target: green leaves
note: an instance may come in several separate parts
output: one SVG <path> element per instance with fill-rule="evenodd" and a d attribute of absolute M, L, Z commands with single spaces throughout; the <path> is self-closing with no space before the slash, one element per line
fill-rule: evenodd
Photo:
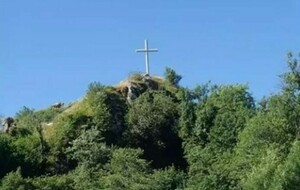
<path fill-rule="evenodd" d="M 110 173 L 102 178 L 104 184 L 104 188 L 107 189 L 147 189 L 147 184 L 149 180 L 147 176 L 150 170 L 148 163 L 144 160 L 140 158 L 143 152 L 139 149 L 117 149 L 112 153 L 112 158 L 110 162 L 107 167 L 109 168 Z"/>
<path fill-rule="evenodd" d="M 29 180 L 25 179 L 22 177 L 20 169 L 16 169 L 18 170 L 16 172 L 12 172 L 5 176 L 2 181 L 1 185 L 1 189 L 4 190 L 34 190 L 34 188 L 32 184 L 31 184 Z"/>
<path fill-rule="evenodd" d="M 125 98 L 116 92 L 113 88 L 104 86 L 99 83 L 92 83 L 89 87 L 85 101 L 90 110 L 90 113 L 93 119 L 93 123 L 98 130 L 101 131 L 101 135 L 105 138 L 106 143 L 111 144 L 120 144 L 122 139 L 122 134 L 125 129 L 125 122 L 124 117 L 127 112 L 127 107 Z"/>
<path fill-rule="evenodd" d="M 37 111 L 24 107 L 16 116 L 17 126 L 8 134 L 0 134 L 0 174 L 1 180 L 0 189 L 46 189 L 87 190 L 104 189 L 121 190 L 125 189 L 148 190 L 199 189 L 238 190 L 242 189 L 291 190 L 300 188 L 300 72 L 299 61 L 290 54 L 288 58 L 289 71 L 282 75 L 284 84 L 282 91 L 256 103 L 246 85 L 227 85 L 221 86 L 206 84 L 192 89 L 179 87 L 181 76 L 171 69 L 166 70 L 165 79 L 155 77 L 145 80 L 142 75 L 133 75 L 128 80 L 134 81 L 139 91 L 129 104 L 126 99 L 127 80 L 116 88 L 95 83 L 90 85 L 84 98 L 62 109 L 48 109 Z"/>
<path fill-rule="evenodd" d="M 13 154 L 14 152 L 13 148 L 12 147 L 12 138 L 6 134 L 0 134 L 0 169 L 1 167 L 0 174 L 0 178 L 4 176 L 7 173 L 11 171 L 16 168 L 17 164 Z"/>
<path fill-rule="evenodd" d="M 283 89 L 286 91 L 294 93 L 299 93 L 300 87 L 300 67 L 299 62 L 300 54 L 297 60 L 297 58 L 294 58 L 293 54 L 290 52 L 287 57 L 288 60 L 287 61 L 290 71 L 285 73 L 281 76 L 283 79 L 284 85 Z"/>
<path fill-rule="evenodd" d="M 129 110 L 127 117 L 127 122 L 128 128 L 125 134 L 126 142 L 132 147 L 138 147 L 143 149 L 146 159 L 150 161 L 153 167 L 158 168 L 168 166 L 174 164 L 178 166 L 184 167 L 185 162 L 182 156 L 183 151 L 181 145 L 182 142 L 178 134 L 178 124 L 179 114 L 177 105 L 174 98 L 169 96 L 165 93 L 160 91 L 149 91 L 140 96 L 132 105 L 132 106 Z"/>
<path fill-rule="evenodd" d="M 188 187 L 192 189 L 196 188 L 205 189 L 234 189 L 237 183 L 237 179 L 232 174 L 231 162 L 233 155 L 233 151 L 238 141 L 238 135 L 244 128 L 247 122 L 254 114 L 254 103 L 253 99 L 247 91 L 247 86 L 237 85 L 235 86 L 230 86 L 212 87 L 207 97 L 198 103 L 198 107 L 196 113 L 196 122 L 189 139 L 187 139 L 186 150 L 189 166 L 189 176 Z"/>
<path fill-rule="evenodd" d="M 168 96 L 163 93 L 158 93 L 154 92 L 147 92 L 137 99 L 133 104 L 127 116 L 128 120 L 128 135 L 134 140 L 130 143 L 141 144 L 143 140 L 147 141 L 152 141 L 158 146 L 164 147 L 165 145 L 160 137 L 164 135 L 163 132 L 169 132 L 172 134 L 176 134 L 177 132 L 176 126 L 178 117 L 177 107 L 172 98 Z M 134 141 L 136 138 L 136 142 Z"/>
<path fill-rule="evenodd" d="M 167 67 L 164 74 L 165 79 L 171 84 L 175 86 L 178 86 L 180 81 L 182 78 L 182 76 L 177 74 L 175 71 L 176 70 L 170 69 L 172 68 Z"/>
<path fill-rule="evenodd" d="M 236 85 L 238 86 L 225 86 L 214 89 L 206 100 L 199 102 L 197 113 L 197 117 L 196 124 L 194 130 L 195 141 L 192 143 L 199 143 L 199 145 L 213 144 L 215 146 L 225 149 L 234 147 L 237 141 L 237 136 L 238 132 L 242 130 L 246 122 L 254 113 L 254 103 L 253 99 L 247 91 L 247 86 Z"/>
<path fill-rule="evenodd" d="M 72 157 L 70 158 L 77 160 L 80 164 L 85 165 L 88 167 L 100 167 L 104 165 L 109 159 L 110 158 L 111 150 L 103 141 L 103 137 L 100 136 L 100 131 L 98 130 L 94 127 L 91 127 L 93 128 L 83 131 L 82 133 L 79 137 L 71 142 L 72 146 L 67 149 L 66 153 Z"/>

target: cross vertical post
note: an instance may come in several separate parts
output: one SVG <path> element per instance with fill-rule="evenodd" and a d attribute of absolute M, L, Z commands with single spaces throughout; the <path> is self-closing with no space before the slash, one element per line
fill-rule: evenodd
<path fill-rule="evenodd" d="M 150 71 L 149 60 L 149 52 L 158 52 L 158 49 L 149 49 L 148 46 L 148 42 L 149 41 L 145 40 L 145 45 L 144 49 L 137 49 L 136 52 L 141 52 L 145 53 L 145 57 L 146 71 L 146 75 L 150 75 Z"/>
<path fill-rule="evenodd" d="M 149 74 L 149 55 L 147 49 L 148 51 L 148 42 L 149 41 L 145 40 L 145 48 L 146 52 L 145 50 L 145 56 L 146 70 L 146 74 Z"/>

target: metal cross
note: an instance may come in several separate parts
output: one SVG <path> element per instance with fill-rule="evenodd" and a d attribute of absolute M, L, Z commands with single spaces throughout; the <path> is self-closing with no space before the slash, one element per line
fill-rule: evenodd
<path fill-rule="evenodd" d="M 150 74 L 149 67 L 149 54 L 147 53 L 152 52 L 158 52 L 158 49 L 149 49 L 148 46 L 148 42 L 149 41 L 145 40 L 145 48 L 143 49 L 136 49 L 136 52 L 144 52 L 145 54 L 146 71 L 147 76 L 148 75 Z"/>

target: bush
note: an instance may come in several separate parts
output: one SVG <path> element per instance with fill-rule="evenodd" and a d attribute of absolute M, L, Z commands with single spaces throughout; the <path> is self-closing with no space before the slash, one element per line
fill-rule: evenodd
<path fill-rule="evenodd" d="M 20 170 L 19 168 L 16 172 L 12 172 L 8 174 L 2 179 L 1 184 L 1 190 L 33 190 L 35 189 L 33 185 L 29 182 L 29 180 L 23 178 L 21 174 Z"/>

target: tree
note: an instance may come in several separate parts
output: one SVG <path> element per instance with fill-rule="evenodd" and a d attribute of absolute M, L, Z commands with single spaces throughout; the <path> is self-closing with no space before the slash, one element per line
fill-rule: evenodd
<path fill-rule="evenodd" d="M 235 86 L 224 86 L 217 89 L 213 88 L 209 96 L 206 100 L 199 102 L 199 104 L 196 112 L 197 116 L 196 124 L 193 130 L 193 134 L 191 138 L 194 138 L 194 142 L 196 145 L 200 145 L 213 144 L 215 148 L 226 149 L 234 147 L 237 141 L 237 136 L 238 132 L 242 130 L 247 120 L 253 116 L 254 112 L 254 101 L 250 94 L 247 91 L 247 87 L 242 85 Z"/>
<path fill-rule="evenodd" d="M 180 88 L 178 93 L 177 94 L 178 98 L 180 99 L 179 110 L 180 115 L 179 122 L 179 134 L 182 139 L 187 142 L 192 134 L 192 131 L 195 125 L 196 120 L 196 116 L 195 111 L 196 107 L 195 98 L 193 92 L 188 89 Z"/>
<path fill-rule="evenodd" d="M 276 181 L 277 187 L 279 189 L 287 190 L 294 189 L 299 189 L 300 185 L 300 180 L 299 182 L 300 174 L 300 143 L 297 139 L 292 145 L 290 153 L 289 153 L 287 158 L 280 168 L 279 166 L 278 169 L 276 173 L 277 175 L 274 181 Z"/>
<path fill-rule="evenodd" d="M 197 119 L 191 134 L 189 142 L 185 147 L 189 164 L 189 176 L 188 187 L 193 189 L 193 188 L 197 187 L 201 189 L 235 189 L 238 180 L 231 175 L 230 161 L 233 155 L 233 151 L 238 141 L 238 133 L 243 130 L 247 122 L 254 114 L 255 107 L 253 99 L 247 90 L 247 87 L 242 85 L 237 85 L 235 86 L 222 86 L 217 88 L 213 87 L 208 97 L 199 103 L 196 113 Z"/>
<path fill-rule="evenodd" d="M 5 176 L 2 180 L 1 186 L 0 186 L 2 190 L 34 190 L 34 188 L 32 184 L 27 180 L 22 177 L 20 169 L 17 169 L 17 171 L 13 172 L 10 173 Z"/>
<path fill-rule="evenodd" d="M 297 142 L 299 135 L 299 116 L 300 109 L 299 104 L 299 68 L 298 61 L 289 54 L 288 57 L 288 63 L 290 70 L 282 75 L 284 85 L 282 92 L 274 95 L 263 101 L 263 107 L 258 110 L 256 116 L 249 120 L 245 128 L 239 135 L 239 142 L 237 145 L 232 163 L 232 169 L 235 176 L 240 179 L 240 184 L 241 188 L 250 189 L 254 189 L 258 188 L 263 189 L 275 189 L 294 188 L 293 182 L 287 182 L 289 179 L 284 177 L 289 176 L 297 178 L 297 173 L 294 177 L 292 172 L 288 174 L 289 169 L 285 168 L 294 154 L 296 155 L 297 146 L 293 146 L 294 142 Z M 295 165 L 297 169 L 297 161 L 295 160 Z"/>
<path fill-rule="evenodd" d="M 47 172 L 54 174 L 60 174 L 68 172 L 70 169 L 74 169 L 77 165 L 76 161 L 67 156 L 67 151 L 71 146 L 71 142 L 76 139 L 80 136 L 81 132 L 87 128 L 90 128 L 93 124 L 91 121 L 91 116 L 89 116 L 83 108 L 79 108 L 62 114 L 55 120 L 51 129 L 51 130 L 47 131 L 47 141 L 49 145 L 50 149 L 49 154 L 47 157 L 48 170 Z"/>
<path fill-rule="evenodd" d="M 185 173 L 183 171 L 177 170 L 173 166 L 171 167 L 160 170 L 155 170 L 151 176 L 150 177 L 151 180 L 150 180 L 148 185 L 149 189 L 156 190 L 166 190 L 183 189 L 185 184 L 186 178 L 187 177 Z"/>
<path fill-rule="evenodd" d="M 21 170 L 25 177 L 26 176 L 34 176 L 41 175 L 44 171 L 44 165 L 46 160 L 46 156 L 44 153 L 44 148 L 42 145 L 42 143 L 38 134 L 34 134 L 32 135 L 18 138 L 13 141 L 11 146 L 12 148 L 14 157 L 17 162 L 18 166 L 20 166 Z"/>
<path fill-rule="evenodd" d="M 174 164 L 178 166 L 185 167 L 185 162 L 183 158 L 183 151 L 181 147 L 182 142 L 178 134 L 178 123 L 179 115 L 177 105 L 174 101 L 174 99 L 163 92 L 150 91 L 143 94 L 133 102 L 132 106 L 129 110 L 127 117 L 128 128 L 125 134 L 128 144 L 134 147 L 142 148 L 144 151 L 145 158 L 151 162 L 152 166 L 157 167 L 163 167 Z"/>
<path fill-rule="evenodd" d="M 33 185 L 33 189 L 36 190 L 41 190 L 39 189 L 46 190 L 76 190 L 74 187 L 74 181 L 71 175 L 54 175 L 52 176 L 46 176 L 33 178 L 29 179 L 29 182 Z"/>
<path fill-rule="evenodd" d="M 14 152 L 12 148 L 12 140 L 13 140 L 9 135 L 5 134 L 0 134 L 0 169 L 1 167 L 0 174 L 0 178 L 1 178 L 7 173 L 15 169 L 16 169 L 17 165 L 15 158 L 13 154 Z"/>
<path fill-rule="evenodd" d="M 93 128 L 83 131 L 81 135 L 71 143 L 73 145 L 67 149 L 67 153 L 71 156 L 71 158 L 76 160 L 81 164 L 86 166 L 89 168 L 96 167 L 100 167 L 102 166 L 109 160 L 111 152 L 110 148 L 103 142 L 103 137 L 100 136 L 100 132 L 94 127 L 91 127 Z"/>
<path fill-rule="evenodd" d="M 175 71 L 176 70 L 170 69 L 172 68 L 167 67 L 164 74 L 166 80 L 171 84 L 175 86 L 178 86 L 180 81 L 182 78 L 182 76 L 177 74 Z"/>
<path fill-rule="evenodd" d="M 127 107 L 125 98 L 116 92 L 113 88 L 104 86 L 99 83 L 92 83 L 89 87 L 86 97 L 86 102 L 90 109 L 91 115 L 93 119 L 94 124 L 101 133 L 104 138 L 106 143 L 111 144 L 120 144 L 122 140 L 122 134 L 125 129 L 125 116 L 127 112 Z"/>
<path fill-rule="evenodd" d="M 140 158 L 142 155 L 142 149 L 117 149 L 112 153 L 112 158 L 108 165 L 109 171 L 109 175 L 103 176 L 102 180 L 104 184 L 104 189 L 111 189 L 115 190 L 128 189 L 147 189 L 147 185 L 149 180 L 147 175 L 150 171 L 148 163 L 146 160 Z"/>
<path fill-rule="evenodd" d="M 40 121 L 38 119 L 35 114 L 34 110 L 24 106 L 16 115 L 16 119 L 18 122 L 18 128 L 24 128 L 30 131 L 31 132 L 33 132 L 37 126 L 38 126 Z"/>
<path fill-rule="evenodd" d="M 275 149 L 270 149 L 266 152 L 261 155 L 260 156 L 260 160 L 258 164 L 257 164 L 253 167 L 252 168 L 250 173 L 248 173 L 247 178 L 242 179 L 241 182 L 241 187 L 244 189 L 254 190 L 258 189 L 265 190 L 270 190 L 279 189 L 276 186 L 278 182 L 275 180 L 274 176 L 276 175 L 276 171 L 280 165 L 281 161 L 279 156 L 278 155 L 278 149 L 274 148 Z"/>
<path fill-rule="evenodd" d="M 281 76 L 283 80 L 283 90 L 287 91 L 291 93 L 297 93 L 298 95 L 300 88 L 300 66 L 299 61 L 300 55 L 299 53 L 299 58 L 294 58 L 293 54 L 290 51 L 287 56 L 287 63 L 290 70 L 282 75 Z"/>

